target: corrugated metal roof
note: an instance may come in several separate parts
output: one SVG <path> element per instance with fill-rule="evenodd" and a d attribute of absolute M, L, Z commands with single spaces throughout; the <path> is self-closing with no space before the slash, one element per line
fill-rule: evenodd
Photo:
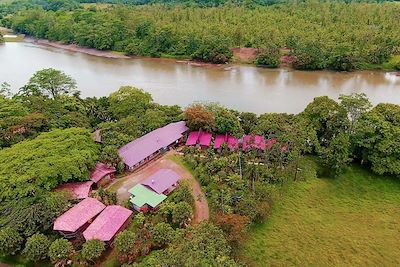
<path fill-rule="evenodd" d="M 145 159 L 149 156 L 161 149 L 170 145 L 181 138 L 183 133 L 187 131 L 186 123 L 183 121 L 179 121 L 181 122 L 172 123 L 165 126 L 161 128 L 155 130 L 127 144 L 119 149 L 119 155 L 123 158 L 124 162 L 127 166 L 131 167 L 135 165 Z"/>
<path fill-rule="evenodd" d="M 143 205 L 147 204 L 152 207 L 156 207 L 163 201 L 168 197 L 162 194 L 158 194 L 155 192 L 147 188 L 141 184 L 138 184 L 129 190 L 129 191 L 133 196 L 130 200 L 131 203 L 138 207 L 142 207 Z"/>
<path fill-rule="evenodd" d="M 90 177 L 91 180 L 96 183 L 98 182 L 104 177 L 108 175 L 116 172 L 116 169 L 105 164 L 100 162 L 99 161 L 96 165 L 95 169 L 91 172 Z"/>
<path fill-rule="evenodd" d="M 177 183 L 180 177 L 177 173 L 169 169 L 160 169 L 155 173 L 142 182 L 141 184 L 146 186 L 150 188 L 154 191 L 159 194 L 161 194 L 166 190 L 172 186 Z"/>
<path fill-rule="evenodd" d="M 100 214 L 89 226 L 83 233 L 84 238 L 87 240 L 96 239 L 101 240 L 106 242 L 111 240 L 115 236 L 119 230 L 129 218 L 132 213 L 132 211 L 121 206 L 117 205 L 112 205 L 106 207 Z"/>
<path fill-rule="evenodd" d="M 91 219 L 101 212 L 106 206 L 102 203 L 96 199 L 92 198 L 86 198 L 56 219 L 53 229 L 58 231 L 73 232 L 77 231 L 78 229 L 84 225 Z"/>

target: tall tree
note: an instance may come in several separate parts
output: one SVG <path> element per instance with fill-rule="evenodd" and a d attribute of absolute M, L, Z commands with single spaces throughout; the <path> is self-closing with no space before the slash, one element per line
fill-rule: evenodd
<path fill-rule="evenodd" d="M 44 69 L 36 72 L 30 79 L 26 87 L 23 87 L 29 91 L 33 91 L 38 92 L 43 95 L 48 96 L 54 99 L 58 97 L 63 94 L 72 94 L 76 93 L 76 84 L 75 80 L 63 72 L 52 68 L 47 68 L 49 69 Z"/>
<path fill-rule="evenodd" d="M 203 105 L 199 104 L 194 104 L 186 108 L 185 113 L 185 117 L 187 121 L 189 128 L 193 130 L 203 129 L 204 130 L 210 130 L 214 129 L 215 125 L 215 117 L 213 113 L 205 108 Z"/>
<path fill-rule="evenodd" d="M 372 108 L 372 105 L 367 97 L 365 93 L 354 93 L 350 95 L 340 95 L 339 99 L 340 101 L 340 105 L 344 107 L 347 111 L 350 122 L 349 132 L 352 134 L 354 131 L 354 127 L 357 122 L 361 116 Z"/>
<path fill-rule="evenodd" d="M 142 116 L 149 107 L 153 100 L 150 94 L 140 89 L 134 87 L 128 86 L 123 86 L 116 92 L 112 93 L 109 97 L 109 105 L 110 103 L 109 109 L 115 117 L 119 119 L 132 115 L 137 116 L 137 117 Z"/>

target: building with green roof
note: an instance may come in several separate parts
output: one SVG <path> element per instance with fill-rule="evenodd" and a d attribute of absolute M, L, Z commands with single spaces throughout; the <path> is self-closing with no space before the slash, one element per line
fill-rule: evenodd
<path fill-rule="evenodd" d="M 167 198 L 167 196 L 163 194 L 159 194 L 149 189 L 141 184 L 138 184 L 129 190 L 129 191 L 132 195 L 130 199 L 131 204 L 132 203 L 135 210 L 140 212 L 141 211 L 148 212 L 146 211 L 156 209 L 159 205 L 159 204 Z"/>

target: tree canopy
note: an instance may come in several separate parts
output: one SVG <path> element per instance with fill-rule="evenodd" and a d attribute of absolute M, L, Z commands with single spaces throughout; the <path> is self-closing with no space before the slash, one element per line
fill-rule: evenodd
<path fill-rule="evenodd" d="M 214 63 L 226 63 L 232 59 L 232 47 L 247 47 L 257 49 L 260 53 L 255 63 L 275 68 L 279 64 L 281 55 L 287 55 L 295 68 L 310 70 L 327 68 L 341 71 L 362 68 L 369 68 L 383 63 L 399 51 L 400 39 L 398 14 L 400 10 L 399 4 L 389 2 L 381 3 L 366 3 L 362 1 L 286 1 L 253 0 L 251 1 L 197 0 L 187 6 L 183 5 L 170 5 L 181 1 L 161 1 L 133 0 L 141 3 L 168 2 L 167 5 L 148 5 L 139 7 L 123 5 L 114 5 L 107 8 L 76 9 L 67 12 L 68 6 L 61 7 L 59 11 L 46 11 L 49 5 L 44 5 L 44 9 L 21 8 L 21 13 L 12 8 L 4 12 L 13 13 L 4 20 L 4 24 L 19 32 L 42 38 L 104 50 L 120 51 L 130 55 L 151 56 L 155 57 L 166 56 L 184 57 Z M 280 2 L 276 5 L 266 6 L 257 5 L 265 2 Z M 218 8 L 197 6 L 217 5 L 230 2 Z M 285 51 L 278 50 L 285 47 Z"/>
<path fill-rule="evenodd" d="M 49 190 L 61 183 L 75 180 L 78 181 L 83 181 L 88 179 L 90 169 L 94 167 L 98 154 L 98 149 L 92 139 L 88 130 L 77 128 L 72 128 L 64 130 L 55 130 L 47 133 L 43 133 L 33 140 L 23 141 L 9 148 L 0 150 L 0 199 L 4 199 L 18 198 L 33 195 L 42 189 Z"/>
<path fill-rule="evenodd" d="M 76 81 L 63 72 L 52 68 L 37 71 L 30 79 L 27 85 L 21 89 L 21 93 L 24 94 L 41 95 L 48 96 L 54 99 L 58 97 L 63 94 L 71 94 L 75 93 L 76 85 Z"/>

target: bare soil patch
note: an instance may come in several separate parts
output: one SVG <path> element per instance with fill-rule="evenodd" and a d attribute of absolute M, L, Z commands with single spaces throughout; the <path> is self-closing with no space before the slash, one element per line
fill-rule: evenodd
<path fill-rule="evenodd" d="M 259 49 L 255 48 L 233 48 L 232 51 L 235 59 L 236 58 L 242 62 L 247 62 L 249 63 L 254 61 L 258 55 Z"/>

